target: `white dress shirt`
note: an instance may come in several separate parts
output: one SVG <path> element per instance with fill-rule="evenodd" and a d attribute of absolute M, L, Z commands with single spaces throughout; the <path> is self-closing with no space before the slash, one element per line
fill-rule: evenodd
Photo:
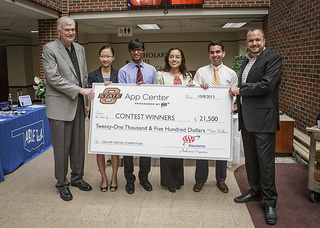
<path fill-rule="evenodd" d="M 234 70 L 231 69 L 223 64 L 220 64 L 218 67 L 217 66 L 220 80 L 220 86 L 237 86 L 238 80 L 238 78 Z M 211 86 L 213 85 L 213 80 L 214 70 L 215 66 L 211 63 L 210 65 L 205 66 L 198 69 L 193 80 L 193 84 L 199 85 L 203 83 L 208 83 L 210 87 Z"/>

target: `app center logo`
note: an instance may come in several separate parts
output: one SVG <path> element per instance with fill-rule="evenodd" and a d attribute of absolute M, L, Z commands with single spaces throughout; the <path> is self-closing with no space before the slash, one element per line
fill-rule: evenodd
<path fill-rule="evenodd" d="M 113 104 L 119 99 L 122 97 L 122 94 L 120 94 L 120 89 L 116 88 L 107 88 L 103 91 L 104 92 L 99 94 L 98 98 L 100 98 L 100 103 L 105 104 Z"/>

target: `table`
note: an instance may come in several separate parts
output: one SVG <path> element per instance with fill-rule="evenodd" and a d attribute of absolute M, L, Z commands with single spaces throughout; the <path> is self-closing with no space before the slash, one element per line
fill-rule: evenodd
<path fill-rule="evenodd" d="M 317 151 L 317 145 L 316 145 L 320 140 L 320 129 L 318 129 L 316 125 L 312 127 L 307 127 L 306 130 L 307 132 L 311 133 L 310 140 L 310 150 L 308 166 L 308 189 L 312 191 L 310 200 L 313 202 L 317 202 L 319 200 L 320 186 L 320 152 Z"/>
<path fill-rule="evenodd" d="M 47 150 L 52 146 L 51 141 L 50 128 L 48 119 L 45 114 L 45 105 L 34 105 L 29 107 L 21 108 L 16 107 L 17 111 L 15 114 L 9 115 L 4 115 L 0 114 L 0 120 L 7 119 L 0 122 L 0 181 L 4 181 L 4 175 L 8 174 L 20 167 Z"/>
<path fill-rule="evenodd" d="M 282 115 L 280 115 L 280 129 L 276 134 L 276 153 L 284 153 L 291 154 L 293 150 L 294 129 L 294 119 L 290 118 L 290 117 L 284 114 Z"/>

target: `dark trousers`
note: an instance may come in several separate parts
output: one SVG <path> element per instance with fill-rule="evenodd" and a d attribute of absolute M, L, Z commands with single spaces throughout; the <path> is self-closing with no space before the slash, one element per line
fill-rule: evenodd
<path fill-rule="evenodd" d="M 197 183 L 202 183 L 204 184 L 207 180 L 209 171 L 208 164 L 208 160 L 197 160 L 196 162 L 196 166 L 195 179 Z M 217 182 L 223 182 L 226 180 L 227 166 L 227 161 L 217 160 L 216 161 L 216 172 L 215 174 Z"/>
<path fill-rule="evenodd" d="M 184 176 L 183 159 L 169 158 L 160 158 L 160 162 L 161 182 L 161 186 L 166 187 L 175 187 L 184 185 Z"/>
<path fill-rule="evenodd" d="M 68 159 L 70 155 L 71 180 L 71 182 L 75 183 L 81 181 L 84 174 L 85 143 L 85 119 L 83 107 L 83 99 L 78 99 L 78 106 L 75 117 L 73 121 L 64 121 L 49 119 L 49 122 L 51 130 L 51 135 L 52 143 L 54 154 L 54 163 L 55 177 L 57 180 L 56 188 L 60 190 L 61 189 L 66 186 L 69 186 L 69 183 L 66 177 L 68 170 Z"/>
<path fill-rule="evenodd" d="M 140 157 L 139 160 L 139 172 L 138 176 L 140 181 L 144 182 L 148 180 L 148 175 L 150 171 L 151 161 L 151 157 Z M 134 182 L 136 179 L 135 175 L 133 173 L 134 169 L 133 160 L 133 156 L 125 156 L 123 157 L 124 161 L 124 174 L 126 179 L 128 183 L 134 183 Z"/>
<path fill-rule="evenodd" d="M 275 145 L 276 133 L 253 133 L 243 129 L 241 131 L 243 141 L 245 157 L 245 164 L 249 185 L 251 188 L 249 192 L 253 195 L 261 195 L 262 193 L 266 206 L 275 207 L 277 200 L 278 196 L 275 185 Z"/>

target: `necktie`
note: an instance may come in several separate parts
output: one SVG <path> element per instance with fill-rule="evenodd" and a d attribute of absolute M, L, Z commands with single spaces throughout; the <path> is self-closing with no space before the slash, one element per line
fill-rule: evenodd
<path fill-rule="evenodd" d="M 137 83 L 144 80 L 143 79 L 142 73 L 140 67 L 141 69 L 141 65 L 136 65 L 136 66 L 138 69 L 136 80 L 136 84 Z"/>
<path fill-rule="evenodd" d="M 216 67 L 214 68 L 213 83 L 212 82 L 213 86 L 219 86 L 220 85 L 220 81 L 219 77 L 218 68 Z"/>
<path fill-rule="evenodd" d="M 174 83 L 172 84 L 177 85 L 182 85 L 181 81 L 179 76 L 174 76 Z"/>

